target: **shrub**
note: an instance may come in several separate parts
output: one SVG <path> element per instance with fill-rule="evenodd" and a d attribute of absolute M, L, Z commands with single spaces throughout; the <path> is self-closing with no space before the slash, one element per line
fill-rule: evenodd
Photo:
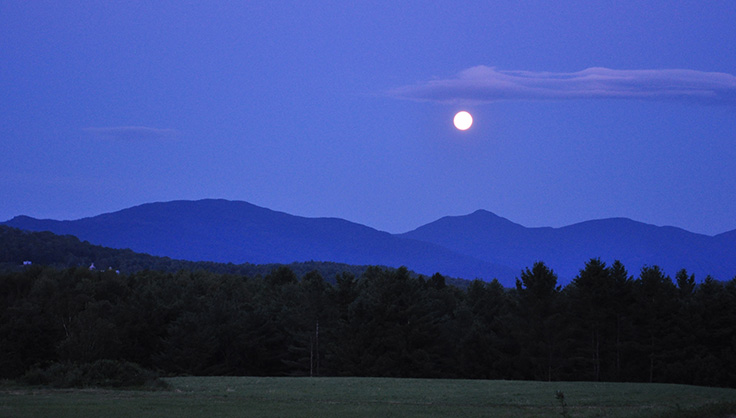
<path fill-rule="evenodd" d="M 60 388 L 79 387 L 126 387 L 145 386 L 154 387 L 163 385 L 158 381 L 156 373 L 145 369 L 134 363 L 124 361 L 103 359 L 90 363 L 55 363 L 46 368 L 34 367 L 27 371 L 21 379 L 23 383 L 34 385 L 42 385 Z"/>

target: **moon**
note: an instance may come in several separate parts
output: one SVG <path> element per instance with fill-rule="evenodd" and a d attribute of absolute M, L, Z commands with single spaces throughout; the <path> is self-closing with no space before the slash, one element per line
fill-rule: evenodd
<path fill-rule="evenodd" d="M 465 111 L 459 111 L 454 117 L 453 122 L 455 127 L 459 130 L 464 131 L 470 128 L 473 122 L 472 116 L 469 112 Z"/>

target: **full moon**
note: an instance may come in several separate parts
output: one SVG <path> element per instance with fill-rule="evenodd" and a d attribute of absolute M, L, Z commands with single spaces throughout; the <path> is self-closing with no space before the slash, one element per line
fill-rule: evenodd
<path fill-rule="evenodd" d="M 473 118 L 472 118 L 471 114 L 466 111 L 459 111 L 454 117 L 453 123 L 455 127 L 459 130 L 465 131 L 470 128 L 473 122 Z"/>

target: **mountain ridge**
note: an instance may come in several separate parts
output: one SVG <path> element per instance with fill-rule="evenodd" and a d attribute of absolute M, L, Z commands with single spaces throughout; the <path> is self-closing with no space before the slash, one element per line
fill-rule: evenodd
<path fill-rule="evenodd" d="M 485 217 L 485 222 L 465 222 L 474 217 L 478 221 L 477 211 L 470 215 L 444 218 L 400 235 L 433 243 L 482 259 L 491 259 L 507 265 L 530 265 L 536 261 L 545 261 L 560 277 L 573 278 L 590 258 L 599 258 L 609 264 L 618 259 L 629 269 L 630 274 L 637 274 L 639 269 L 646 265 L 658 265 L 672 276 L 683 267 L 701 278 L 708 274 L 730 278 L 736 273 L 736 250 L 727 244 L 736 241 L 736 232 L 732 231 L 714 236 L 693 233 L 681 228 L 670 226 L 656 226 L 621 217 L 585 221 L 557 228 L 547 227 L 527 228 L 511 222 L 499 224 L 500 217 L 493 218 Z M 489 249 L 496 250 L 492 256 L 485 255 Z M 719 254 L 716 261 L 711 255 Z"/>
<path fill-rule="evenodd" d="M 21 229 L 46 230 L 56 233 L 73 235 L 93 243 L 114 248 L 128 248 L 149 254 L 187 260 L 262 264 L 317 260 L 362 265 L 408 266 L 419 273 L 430 275 L 437 272 L 454 277 L 492 277 L 512 274 L 509 268 L 463 255 L 433 244 L 400 237 L 339 218 L 309 218 L 291 215 L 243 202 L 234 202 L 221 199 L 207 199 L 198 201 L 180 201 L 148 203 L 119 211 L 73 221 L 38 220 L 29 217 L 13 219 L 3 224 Z"/>
<path fill-rule="evenodd" d="M 490 279 L 496 278 L 509 287 L 522 270 L 542 260 L 559 275 L 561 284 L 571 280 L 589 259 L 598 258 L 609 264 L 619 259 L 634 276 L 645 265 L 659 265 L 671 277 L 683 267 L 701 279 L 707 274 L 723 279 L 732 278 L 736 270 L 736 230 L 712 236 L 693 233 L 677 227 L 650 225 L 622 217 L 591 220 L 560 227 L 526 227 L 483 209 L 462 216 L 446 216 L 405 233 L 392 234 L 336 217 L 303 217 L 260 207 L 247 202 L 218 199 L 205 199 L 194 201 L 181 200 L 149 203 L 95 216 L 65 221 L 37 219 L 22 214 L 2 224 L 28 230 L 48 230 L 55 233 L 73 235 L 90 242 L 115 248 L 127 248 L 155 255 L 189 260 L 259 264 L 317 260 L 364 265 L 405 266 L 422 274 L 430 275 L 436 272 L 453 277 Z"/>

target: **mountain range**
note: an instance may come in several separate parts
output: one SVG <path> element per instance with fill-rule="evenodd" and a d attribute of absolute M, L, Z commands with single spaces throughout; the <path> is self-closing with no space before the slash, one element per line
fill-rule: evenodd
<path fill-rule="evenodd" d="M 730 279 L 736 276 L 736 230 L 713 236 L 698 234 L 674 227 L 660 227 L 622 218 L 594 220 L 558 228 L 528 228 L 484 210 L 463 216 L 449 216 L 402 234 L 392 234 L 338 218 L 308 218 L 271 210 L 241 201 L 207 199 L 196 201 L 179 201 L 151 203 L 92 217 L 69 221 L 61 221 L 18 216 L 2 224 L 21 229 L 72 235 L 94 244 L 186 260 L 260 264 L 311 261 L 326 261 L 360 265 L 406 266 L 416 272 L 428 275 L 438 272 L 451 277 L 497 279 L 506 286 L 511 286 L 522 270 L 542 260 L 559 275 L 560 283 L 568 283 L 591 258 L 598 258 L 609 264 L 619 259 L 634 276 L 645 265 L 657 265 L 672 276 L 683 267 L 700 280 L 709 274 L 718 279 Z"/>

